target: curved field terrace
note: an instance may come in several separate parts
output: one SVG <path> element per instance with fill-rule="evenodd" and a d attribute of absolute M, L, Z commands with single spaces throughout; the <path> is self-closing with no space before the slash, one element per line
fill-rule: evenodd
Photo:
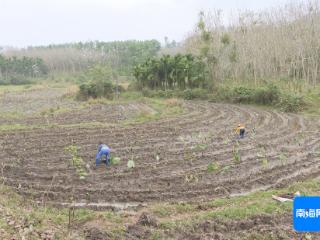
<path fill-rule="evenodd" d="M 119 123 L 109 126 L 89 127 L 82 126 L 61 128 L 57 127 L 38 129 L 0 132 L 0 141 L 2 149 L 0 153 L 2 176 L 6 185 L 12 186 L 20 193 L 39 201 L 47 201 L 59 204 L 64 204 L 73 201 L 95 205 L 109 203 L 134 204 L 165 201 L 182 201 L 193 202 L 227 196 L 241 195 L 253 191 L 283 186 L 296 181 L 320 176 L 320 143 L 319 120 L 308 120 L 298 115 L 282 113 L 270 110 L 263 110 L 252 107 L 213 103 L 202 101 L 183 102 L 184 113 L 182 114 L 139 124 L 124 125 Z M 119 164 L 107 167 L 102 164 L 96 169 L 93 168 L 97 145 L 100 140 L 108 144 L 112 149 L 112 154 L 122 159 Z M 119 109 L 125 113 L 127 107 L 128 113 L 145 106 L 132 104 L 124 105 L 103 111 L 99 108 L 92 108 L 89 112 L 90 116 L 99 116 L 99 121 L 106 123 L 119 113 Z M 81 167 L 86 176 L 81 178 L 76 168 L 70 164 L 70 154 L 64 149 L 72 144 L 79 147 L 78 155 L 83 161 Z M 235 136 L 234 129 L 240 122 L 246 124 L 247 132 L 245 138 L 238 141 Z M 135 168 L 128 169 L 127 160 L 134 160 Z M 77 119 L 75 115 L 70 115 L 69 119 Z M 61 117 L 59 123 L 65 118 Z"/>

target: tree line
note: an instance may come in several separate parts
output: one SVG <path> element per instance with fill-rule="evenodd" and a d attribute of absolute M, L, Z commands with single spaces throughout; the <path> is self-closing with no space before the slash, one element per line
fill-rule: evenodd
<path fill-rule="evenodd" d="M 134 67 L 134 75 L 138 83 L 141 88 L 146 87 L 153 89 L 173 89 L 177 88 L 183 90 L 187 88 L 195 88 L 204 87 L 206 82 L 207 71 L 206 66 L 204 62 L 200 57 L 196 57 L 190 54 L 178 54 L 173 56 L 169 55 L 164 55 L 158 58 L 151 58 L 146 61 L 145 62 Z"/>
<path fill-rule="evenodd" d="M 25 77 L 33 78 L 42 76 L 48 74 L 48 68 L 42 59 L 38 58 L 32 58 L 24 56 L 21 58 L 15 57 L 6 57 L 2 55 L 0 55 L 0 82 L 3 83 L 15 83 L 15 81 L 19 81 L 19 77 L 27 78 Z"/>
<path fill-rule="evenodd" d="M 240 12 L 238 17 L 229 19 L 230 25 L 226 26 L 223 22 L 223 15 L 221 11 L 205 12 L 200 13 L 198 25 L 193 34 L 185 40 L 184 46 L 187 52 L 204 57 L 209 67 L 210 77 L 213 83 L 218 83 L 228 79 L 238 82 L 245 80 L 251 81 L 255 84 L 259 84 L 262 81 L 275 80 L 294 83 L 314 84 L 320 83 L 320 12 L 319 1 L 308 1 L 307 3 L 293 4 L 289 4 L 277 9 L 268 10 L 260 12 L 254 12 L 250 11 Z"/>
<path fill-rule="evenodd" d="M 25 56 L 33 58 L 42 58 L 48 67 L 51 73 L 77 73 L 82 72 L 94 65 L 108 65 L 116 72 L 120 75 L 131 75 L 133 66 L 142 63 L 145 59 L 156 56 L 161 47 L 160 43 L 156 40 L 149 40 L 143 41 L 129 40 L 127 41 L 116 41 L 112 42 L 94 41 L 83 42 L 63 44 L 54 44 L 46 46 L 29 47 L 25 49 L 12 49 L 5 52 L 5 56 L 14 56 L 21 57 Z"/>

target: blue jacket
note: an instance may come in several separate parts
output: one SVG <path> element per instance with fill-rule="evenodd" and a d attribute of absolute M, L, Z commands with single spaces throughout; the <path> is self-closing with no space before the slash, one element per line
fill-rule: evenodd
<path fill-rule="evenodd" d="M 102 155 L 106 155 L 108 160 L 109 158 L 110 149 L 107 145 L 103 144 L 100 144 L 98 147 L 98 151 L 96 156 L 96 160 L 100 160 L 100 159 Z"/>
<path fill-rule="evenodd" d="M 102 151 L 108 153 L 110 152 L 110 148 L 105 144 L 100 144 L 98 147 L 98 152 Z"/>

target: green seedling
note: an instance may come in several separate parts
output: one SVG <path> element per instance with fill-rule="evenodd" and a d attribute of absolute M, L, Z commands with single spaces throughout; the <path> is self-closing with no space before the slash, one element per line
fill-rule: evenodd
<path fill-rule="evenodd" d="M 188 174 L 186 175 L 185 176 L 185 182 L 189 183 L 194 182 L 198 182 L 198 177 L 196 175 L 192 174 Z"/>
<path fill-rule="evenodd" d="M 207 171 L 210 173 L 215 171 L 219 169 L 220 167 L 218 163 L 210 162 L 212 163 L 209 163 L 207 167 Z"/>
<path fill-rule="evenodd" d="M 265 169 L 268 165 L 268 159 L 265 158 L 262 160 L 262 164 Z"/>
<path fill-rule="evenodd" d="M 133 159 L 132 159 L 128 161 L 127 164 L 128 169 L 134 168 L 135 166 L 135 161 L 134 163 Z"/>
<path fill-rule="evenodd" d="M 196 147 L 197 150 L 203 151 L 207 149 L 208 145 L 206 144 L 197 144 Z"/>
<path fill-rule="evenodd" d="M 282 153 L 282 154 L 279 155 L 279 159 L 283 165 L 285 165 L 287 158 L 287 156 L 286 155 Z"/>
<path fill-rule="evenodd" d="M 200 143 L 202 144 L 197 144 L 196 146 L 196 150 L 198 151 L 202 151 L 201 152 L 202 157 L 204 155 L 204 151 L 208 148 L 208 145 L 206 144 Z"/>
<path fill-rule="evenodd" d="M 120 163 L 121 161 L 122 160 L 118 157 L 112 157 L 110 158 L 110 162 L 112 165 L 116 165 Z"/>
<path fill-rule="evenodd" d="M 231 168 L 232 167 L 228 165 L 222 168 L 222 172 L 226 172 L 230 170 Z"/>
<path fill-rule="evenodd" d="M 75 145 L 71 145 L 64 148 L 65 152 L 69 153 L 71 155 L 70 164 L 76 168 L 76 171 L 79 176 L 79 177 L 81 180 L 85 179 L 88 174 L 86 171 L 86 168 L 83 159 L 79 156 L 78 151 L 81 148 Z"/>
<path fill-rule="evenodd" d="M 241 158 L 238 147 L 239 147 L 239 143 L 237 141 L 237 145 L 236 143 L 233 147 L 233 158 L 236 163 L 239 163 L 241 160 Z"/>
<path fill-rule="evenodd" d="M 192 159 L 192 156 L 190 152 L 186 151 L 184 154 L 184 160 L 189 161 L 193 160 Z"/>

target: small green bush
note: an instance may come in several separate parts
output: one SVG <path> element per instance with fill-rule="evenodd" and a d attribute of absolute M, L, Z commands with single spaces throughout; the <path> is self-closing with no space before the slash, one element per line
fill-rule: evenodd
<path fill-rule="evenodd" d="M 282 110 L 286 112 L 297 112 L 303 110 L 303 109 L 306 105 L 306 104 L 302 96 L 298 96 L 294 95 L 283 94 L 280 98 L 280 100 L 278 104 L 278 107 Z"/>
<path fill-rule="evenodd" d="M 231 89 L 228 87 L 221 87 L 213 90 L 213 93 L 209 95 L 209 101 L 212 102 L 222 102 L 220 101 L 227 102 L 231 102 L 232 100 L 233 93 L 233 89 Z"/>
<path fill-rule="evenodd" d="M 277 86 L 273 85 L 268 85 L 267 87 L 261 88 L 256 89 L 254 92 L 252 101 L 257 104 L 266 105 L 271 105 L 275 103 L 279 102 L 280 97 L 281 93 Z"/>
<path fill-rule="evenodd" d="M 86 99 L 90 97 L 94 98 L 103 97 L 110 99 L 112 99 L 113 98 L 114 88 L 113 84 L 111 82 L 107 82 L 99 83 L 89 82 L 91 83 L 84 83 L 79 86 L 79 91 L 78 98 L 82 99 Z"/>
<path fill-rule="evenodd" d="M 251 103 L 263 105 L 270 105 L 278 103 L 280 99 L 281 93 L 277 86 L 273 85 L 268 85 L 268 86 L 255 89 L 253 89 L 245 87 L 238 87 L 234 88 L 232 92 L 228 91 L 225 91 L 223 96 L 221 97 L 227 99 L 225 100 L 230 99 L 230 93 L 231 95 L 231 101 L 235 103 Z"/>
<path fill-rule="evenodd" d="M 249 103 L 253 101 L 254 91 L 254 90 L 249 88 L 243 87 L 237 87 L 233 89 L 232 98 L 232 102 L 237 103 Z"/>

